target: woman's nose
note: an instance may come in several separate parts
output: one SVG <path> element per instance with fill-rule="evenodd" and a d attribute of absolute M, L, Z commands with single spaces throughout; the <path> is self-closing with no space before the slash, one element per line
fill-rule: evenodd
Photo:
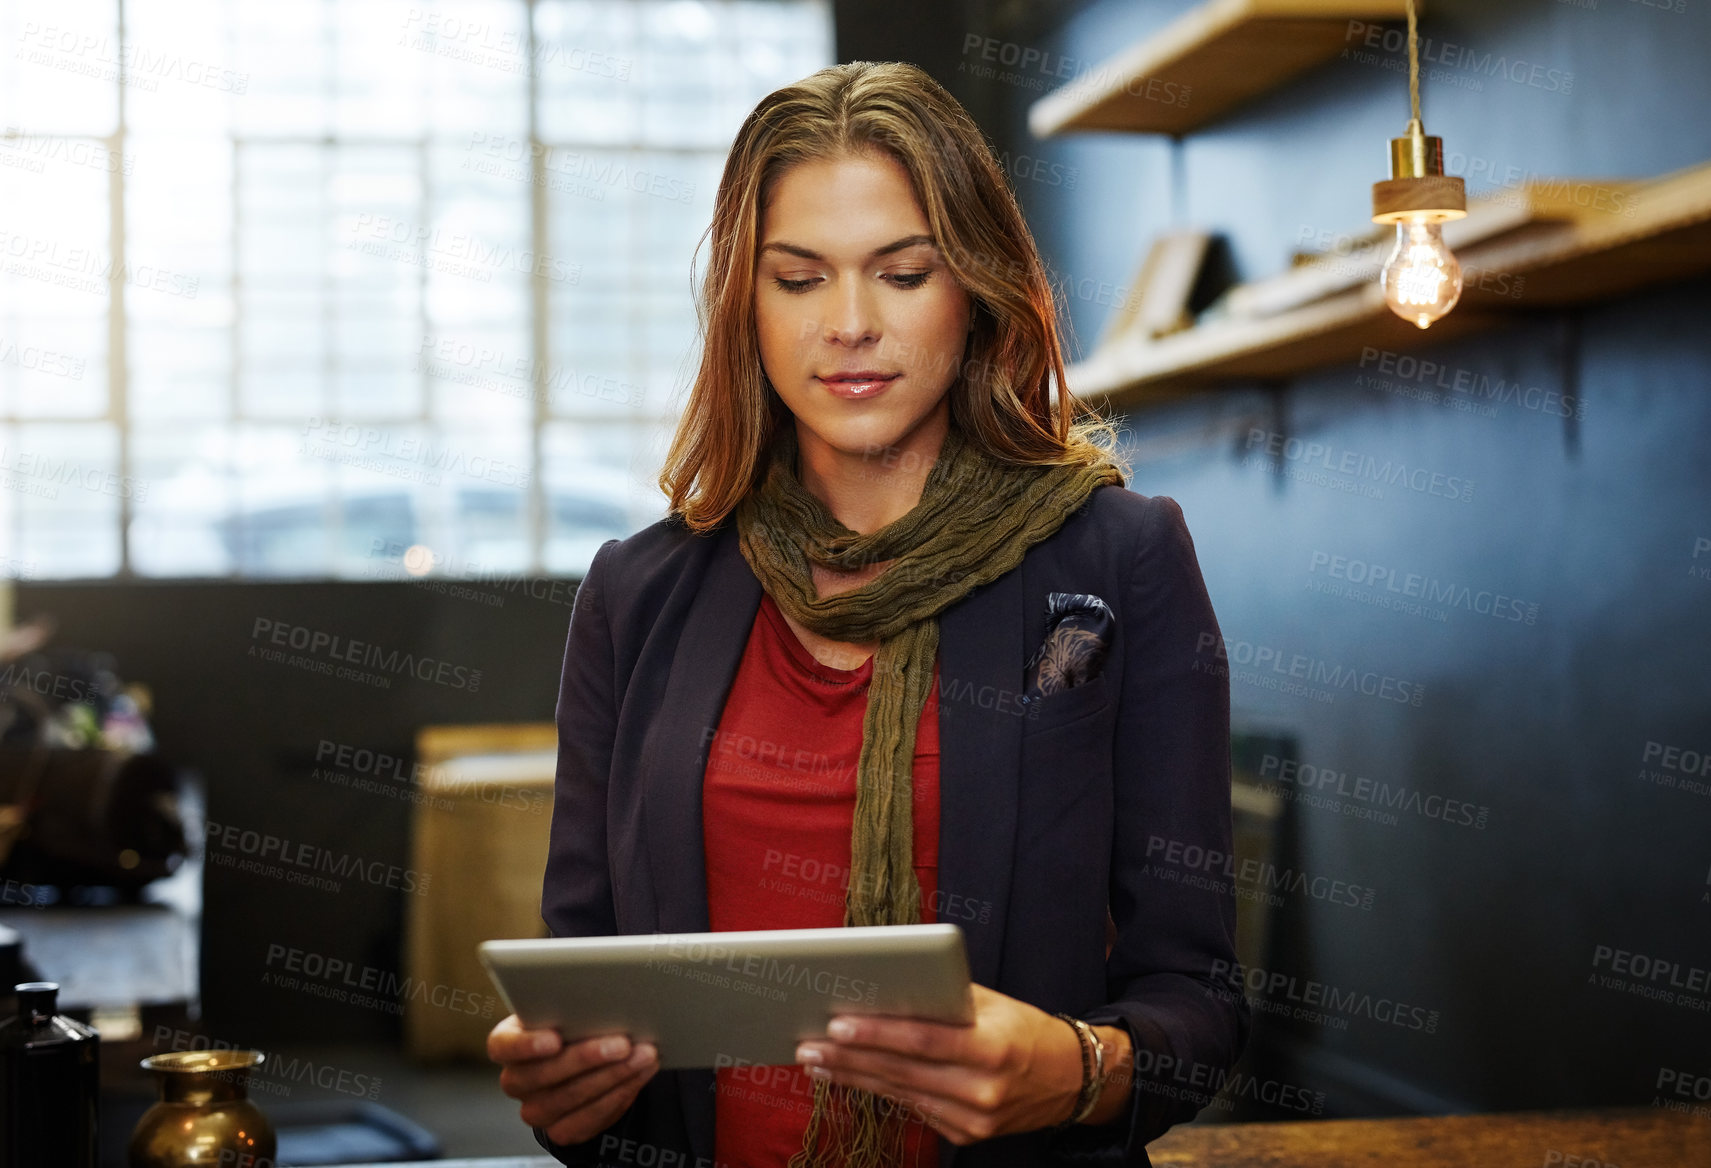
<path fill-rule="evenodd" d="M 825 340 L 850 345 L 858 344 L 879 334 L 879 324 L 872 292 L 859 279 L 842 283 L 827 300 L 827 316 L 823 328 Z"/>

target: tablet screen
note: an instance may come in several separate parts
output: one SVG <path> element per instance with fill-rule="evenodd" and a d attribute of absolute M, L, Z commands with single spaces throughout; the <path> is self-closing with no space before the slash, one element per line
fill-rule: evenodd
<path fill-rule="evenodd" d="M 963 935 L 955 923 L 487 941 L 477 950 L 505 1001 L 526 1028 L 555 1028 L 569 1041 L 614 1032 L 657 1045 L 661 1069 L 794 1063 L 797 1042 L 824 1035 L 827 1022 L 837 1013 L 897 1015 L 972 1025 L 974 1015 Z"/>

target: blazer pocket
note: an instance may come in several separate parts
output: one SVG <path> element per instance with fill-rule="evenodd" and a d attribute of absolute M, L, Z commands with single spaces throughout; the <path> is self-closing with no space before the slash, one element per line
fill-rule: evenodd
<path fill-rule="evenodd" d="M 1051 701 L 1065 691 L 1085 687 L 1102 675 L 1106 655 L 1113 637 L 1115 618 L 1108 604 L 1096 594 L 1053 592 L 1048 595 L 1045 636 L 1024 665 L 1024 694 L 1032 701 Z"/>
<path fill-rule="evenodd" d="M 1026 713 L 1023 717 L 1023 739 L 1073 723 L 1107 708 L 1110 701 L 1106 675 L 1102 672 L 1082 684 L 1041 697 L 1030 697 L 1025 704 Z"/>

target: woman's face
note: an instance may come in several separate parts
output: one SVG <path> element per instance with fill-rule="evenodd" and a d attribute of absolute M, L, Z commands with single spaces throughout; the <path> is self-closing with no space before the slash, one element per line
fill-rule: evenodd
<path fill-rule="evenodd" d="M 758 340 L 765 374 L 796 418 L 799 442 L 805 458 L 834 450 L 847 456 L 871 457 L 888 447 L 933 457 L 949 411 L 946 390 L 956 379 L 967 346 L 973 301 L 944 265 L 901 163 L 879 152 L 797 163 L 778 180 L 762 216 L 755 291 Z"/>

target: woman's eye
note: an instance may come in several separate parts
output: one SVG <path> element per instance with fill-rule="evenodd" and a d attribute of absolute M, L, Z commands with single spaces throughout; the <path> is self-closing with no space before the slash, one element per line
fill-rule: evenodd
<path fill-rule="evenodd" d="M 932 270 L 915 273 L 896 274 L 880 277 L 901 288 L 910 289 L 921 287 L 931 278 Z M 782 291 L 794 294 L 804 293 L 818 281 L 812 278 L 794 280 L 775 276 L 773 283 Z"/>

